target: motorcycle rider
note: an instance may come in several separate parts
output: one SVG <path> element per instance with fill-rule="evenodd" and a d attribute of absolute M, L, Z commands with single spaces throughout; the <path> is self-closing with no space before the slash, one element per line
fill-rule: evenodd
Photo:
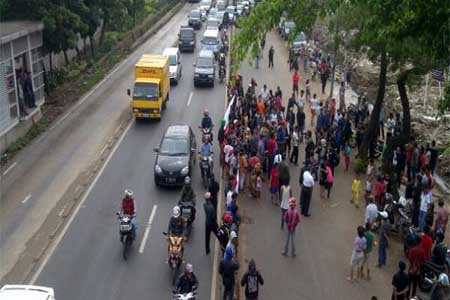
<path fill-rule="evenodd" d="M 447 248 L 446 244 L 444 242 L 444 233 L 442 229 L 438 229 L 436 233 L 436 243 L 434 249 L 433 248 L 432 262 L 438 265 L 442 266 L 446 263 Z"/>
<path fill-rule="evenodd" d="M 444 273 L 443 273 L 439 275 L 439 276 L 437 284 L 434 286 L 432 291 L 431 292 L 430 300 L 445 300 L 450 299 L 450 285 L 448 275 Z"/>
<path fill-rule="evenodd" d="M 179 202 L 178 201 L 178 205 L 181 209 L 183 206 L 190 206 L 192 210 L 191 220 L 191 224 L 194 222 L 196 213 L 196 196 L 194 191 L 191 185 L 191 180 L 189 176 L 186 176 L 184 181 L 184 185 L 181 192 L 181 196 Z"/>
<path fill-rule="evenodd" d="M 211 138 L 210 140 L 212 141 L 213 139 L 213 135 L 212 131 L 213 127 L 213 123 L 211 117 L 209 116 L 209 112 L 207 108 L 205 108 L 203 112 L 204 115 L 201 122 L 201 129 L 209 129 Z"/>
<path fill-rule="evenodd" d="M 136 219 L 135 221 L 136 215 L 135 202 L 133 196 L 133 191 L 127 188 L 124 192 L 124 198 L 122 199 L 121 206 L 120 215 L 126 215 L 130 216 L 131 220 L 132 230 L 132 239 L 135 240 L 136 236 Z"/>
<path fill-rule="evenodd" d="M 226 75 L 226 66 L 225 55 L 222 51 L 219 56 L 219 76 L 221 71 L 223 72 L 223 77 L 227 76 Z"/>
<path fill-rule="evenodd" d="M 180 207 L 179 206 L 175 206 L 172 211 L 172 216 L 169 222 L 168 229 L 168 236 L 182 236 L 183 232 L 183 223 L 180 217 L 181 213 Z"/>
<path fill-rule="evenodd" d="M 179 277 L 175 286 L 174 293 L 175 294 L 186 294 L 191 292 L 195 292 L 195 291 L 198 287 L 199 284 L 197 278 L 193 272 L 193 268 L 192 264 L 188 263 L 185 268 L 185 272 Z"/>

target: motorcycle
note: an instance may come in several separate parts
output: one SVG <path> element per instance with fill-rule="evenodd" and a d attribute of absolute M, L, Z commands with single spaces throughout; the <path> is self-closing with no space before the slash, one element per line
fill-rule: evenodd
<path fill-rule="evenodd" d="M 419 277 L 419 280 L 418 285 L 421 291 L 425 292 L 429 292 L 431 291 L 434 284 L 438 281 L 439 275 L 443 273 L 445 269 L 445 265 L 437 265 L 430 261 L 428 261 L 423 264 Z"/>
<path fill-rule="evenodd" d="M 219 82 L 222 83 L 223 83 L 225 76 L 225 66 L 221 65 L 220 64 L 219 71 Z"/>
<path fill-rule="evenodd" d="M 116 213 L 120 222 L 119 228 L 120 236 L 120 240 L 123 246 L 123 256 L 124 260 L 127 260 L 128 254 L 128 252 L 131 247 L 133 242 L 132 231 L 132 217 L 129 215 L 121 215 L 120 213 Z"/>
<path fill-rule="evenodd" d="M 163 232 L 163 236 L 164 234 L 167 238 L 168 244 L 168 257 L 167 262 L 171 270 L 172 285 L 175 285 L 178 275 L 180 267 L 183 261 L 184 245 L 184 238 L 177 236 L 168 236 L 167 237 L 167 233 Z"/>
<path fill-rule="evenodd" d="M 204 138 L 208 138 L 208 140 L 212 145 L 212 127 L 210 128 L 206 128 L 198 127 L 201 129 L 202 133 L 202 140 L 204 140 Z"/>
<path fill-rule="evenodd" d="M 176 294 L 176 292 L 173 296 L 173 300 L 195 300 L 196 298 L 196 294 L 193 292 L 189 292 L 191 293 L 181 294 Z"/>
<path fill-rule="evenodd" d="M 183 202 L 182 200 L 179 204 L 181 211 L 181 216 L 183 223 L 183 235 L 185 240 L 187 240 L 190 235 L 192 229 L 193 219 L 193 204 L 190 202 Z"/>
<path fill-rule="evenodd" d="M 208 188 L 209 184 L 209 180 L 211 176 L 212 171 L 212 167 L 210 161 L 210 157 L 206 156 L 202 156 L 199 163 L 200 165 L 200 169 L 203 183 L 205 188 Z"/>

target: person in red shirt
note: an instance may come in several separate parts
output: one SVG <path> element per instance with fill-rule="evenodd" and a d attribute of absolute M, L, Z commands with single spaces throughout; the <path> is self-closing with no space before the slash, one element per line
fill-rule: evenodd
<path fill-rule="evenodd" d="M 293 85 L 293 92 L 298 96 L 299 89 L 299 85 L 300 75 L 299 75 L 297 70 L 295 70 L 293 76 L 292 75 Z"/>
<path fill-rule="evenodd" d="M 423 247 L 421 245 L 421 238 L 419 237 L 415 244 L 416 245 L 410 249 L 408 257 L 410 264 L 409 268 L 410 284 L 409 289 L 412 297 L 416 295 L 417 284 L 419 280 L 419 276 L 422 266 L 425 261 L 425 255 Z"/>
<path fill-rule="evenodd" d="M 425 226 L 424 229 L 424 234 L 422 235 L 421 242 L 420 246 L 423 248 L 424 252 L 424 257 L 425 261 L 426 261 L 430 260 L 431 256 L 431 251 L 433 243 L 431 236 L 431 232 L 429 226 Z"/>
<path fill-rule="evenodd" d="M 270 188 L 272 204 L 278 205 L 277 204 L 279 189 L 279 181 L 280 171 L 278 166 L 278 162 L 275 162 L 270 174 L 270 181 L 269 179 L 270 184 Z"/>
<path fill-rule="evenodd" d="M 378 175 L 377 180 L 377 181 L 374 186 L 374 195 L 375 201 L 378 207 L 381 208 L 382 203 L 381 202 L 382 197 L 385 189 L 385 185 L 382 177 Z"/>
<path fill-rule="evenodd" d="M 131 218 L 132 232 L 132 236 L 133 240 L 135 239 L 136 235 L 136 226 L 135 221 L 136 213 L 135 204 L 133 196 L 133 191 L 128 189 L 127 188 L 124 192 L 125 195 L 121 202 L 121 209 L 120 214 L 123 215 L 129 215 Z"/>
<path fill-rule="evenodd" d="M 276 142 L 274 133 L 271 133 L 267 144 L 267 148 L 268 166 L 268 176 L 270 176 L 272 168 L 274 162 L 274 158 L 276 149 Z"/>

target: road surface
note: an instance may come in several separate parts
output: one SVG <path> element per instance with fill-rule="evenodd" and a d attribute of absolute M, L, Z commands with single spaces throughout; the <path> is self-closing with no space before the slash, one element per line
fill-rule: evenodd
<path fill-rule="evenodd" d="M 171 88 L 168 106 L 160 122 L 133 122 L 110 160 L 88 195 L 67 231 L 39 275 L 35 284 L 54 287 L 58 298 L 69 300 L 82 299 L 170 299 L 171 286 L 169 269 L 165 262 L 168 248 L 162 232 L 166 230 L 172 208 L 179 198 L 180 190 L 159 188 L 154 185 L 153 176 L 153 167 L 156 156 L 153 152 L 153 148 L 158 145 L 165 128 L 171 124 L 182 123 L 189 124 L 197 134 L 197 142 L 200 146 L 200 136 L 197 127 L 200 123 L 204 106 L 208 107 L 215 124 L 218 125 L 224 111 L 224 85 L 217 82 L 215 88 L 193 88 L 193 66 L 195 54 L 182 53 L 183 76 L 178 85 Z M 203 228 L 204 218 L 202 207 L 204 191 L 199 174 L 198 166 L 195 166 L 193 176 L 193 183 L 197 196 L 197 217 L 191 238 L 186 245 L 185 251 L 186 261 L 192 263 L 200 282 L 199 299 L 210 299 L 212 255 L 206 256 L 204 252 Z M 128 261 L 123 261 L 119 242 L 118 225 L 114 213 L 119 209 L 121 196 L 124 188 L 130 188 L 134 191 L 137 202 L 137 211 L 138 231 L 137 238 Z M 177 28 L 156 35 L 156 43 L 148 43 L 145 49 L 145 53 L 159 53 L 163 47 L 172 44 L 176 39 Z M 121 97 L 132 80 L 132 73 L 126 75 L 108 90 L 108 95 Z M 143 247 L 143 253 L 137 252 L 142 243 L 145 228 L 154 209 L 156 210 L 148 239 Z M 201 34 L 199 31 L 197 35 L 199 50 Z"/>

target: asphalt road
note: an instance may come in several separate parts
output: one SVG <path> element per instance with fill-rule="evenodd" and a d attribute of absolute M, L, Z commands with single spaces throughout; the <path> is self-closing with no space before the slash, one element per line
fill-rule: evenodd
<path fill-rule="evenodd" d="M 153 167 L 156 156 L 152 149 L 159 144 L 162 134 L 167 126 L 178 123 L 189 124 L 196 133 L 198 146 L 200 143 L 200 134 L 197 128 L 201 120 L 203 108 L 207 106 L 217 128 L 224 111 L 224 85 L 217 82 L 215 88 L 193 88 L 193 66 L 195 54 L 182 53 L 183 74 L 180 83 L 170 89 L 170 100 L 161 122 L 134 122 L 129 129 L 80 209 L 74 220 L 38 277 L 35 284 L 54 287 L 58 299 L 72 300 L 89 299 L 170 299 L 171 285 L 169 268 L 165 262 L 167 254 L 167 245 L 162 232 L 166 231 L 172 208 L 179 198 L 180 189 L 156 188 L 153 179 Z M 197 216 L 191 238 L 186 244 L 185 251 L 186 262 L 192 263 L 200 283 L 199 292 L 199 299 L 210 299 L 212 256 L 206 256 L 204 250 L 204 216 L 202 207 L 204 191 L 197 165 L 193 174 L 193 183 L 197 196 Z M 128 261 L 124 261 L 121 255 L 121 245 L 119 241 L 118 224 L 114 213 L 119 209 L 121 196 L 125 188 L 130 188 L 134 191 L 137 202 L 137 217 L 138 225 L 137 238 Z M 144 229 L 155 206 L 156 212 L 148 239 L 142 254 L 137 251 L 143 239 Z M 113 95 L 124 94 L 123 83 L 120 82 L 108 92 Z M 148 53 L 158 53 L 158 45 L 149 44 L 146 49 Z M 164 40 L 172 40 L 177 33 L 172 31 Z M 197 39 L 201 39 L 201 32 L 197 33 Z"/>

